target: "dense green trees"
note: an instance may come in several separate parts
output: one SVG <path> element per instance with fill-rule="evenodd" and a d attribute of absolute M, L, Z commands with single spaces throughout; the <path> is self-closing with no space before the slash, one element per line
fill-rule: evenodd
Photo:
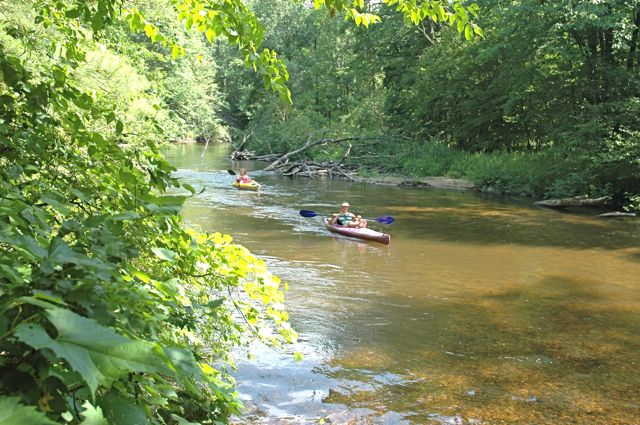
<path fill-rule="evenodd" d="M 280 51 L 290 69 L 294 106 L 286 111 L 273 103 L 252 104 L 251 115 L 242 128 L 252 132 L 255 149 L 279 151 L 304 143 L 309 132 L 379 136 L 386 141 L 370 146 L 370 142 L 354 147 L 352 165 L 415 174 L 446 173 L 471 177 L 480 183 L 510 192 L 547 196 L 608 193 L 629 200 L 640 188 L 640 108 L 640 56 L 637 49 L 640 19 L 638 2 L 624 1 L 591 2 L 522 0 L 516 1 L 482 0 L 478 22 L 485 36 L 469 43 L 453 29 L 429 20 L 414 27 L 380 3 L 371 6 L 384 23 L 364 31 L 327 16 L 314 15 L 302 6 L 279 15 L 270 9 L 281 9 L 282 2 L 256 3 L 256 14 L 281 17 L 271 25 L 286 29 L 288 37 L 268 37 L 266 43 Z"/>

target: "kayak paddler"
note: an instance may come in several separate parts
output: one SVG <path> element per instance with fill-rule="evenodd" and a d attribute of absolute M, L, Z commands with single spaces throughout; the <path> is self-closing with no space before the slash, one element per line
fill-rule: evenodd
<path fill-rule="evenodd" d="M 248 176 L 246 171 L 245 169 L 241 169 L 237 178 L 236 177 L 236 182 L 240 184 L 247 184 L 251 183 L 252 179 Z"/>
<path fill-rule="evenodd" d="M 349 211 L 350 205 L 348 202 L 343 202 L 340 206 L 340 213 L 334 213 L 332 216 L 331 224 L 334 225 L 349 227 L 365 228 L 368 222 L 359 215 L 355 215 Z"/>

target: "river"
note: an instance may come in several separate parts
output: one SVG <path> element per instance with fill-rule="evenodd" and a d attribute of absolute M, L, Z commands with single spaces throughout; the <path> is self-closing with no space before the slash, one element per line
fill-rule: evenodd
<path fill-rule="evenodd" d="M 302 338 L 293 349 L 304 353 L 304 360 L 296 364 L 290 352 L 281 353 L 254 346 L 255 360 L 240 360 L 237 374 L 238 390 L 248 409 L 235 423 L 296 424 L 636 424 L 640 423 L 640 221 L 628 220 L 604 220 L 587 213 L 577 214 L 536 208 L 529 199 L 490 196 L 473 192 L 426 190 L 356 184 L 341 180 L 290 178 L 259 172 L 260 163 L 232 163 L 227 158 L 227 145 L 178 145 L 166 152 L 182 180 L 206 191 L 186 203 L 183 213 L 187 222 L 207 230 L 228 233 L 267 262 L 271 269 L 290 285 L 286 297 L 291 322 Z M 297 210 L 308 209 L 329 214 L 347 199 L 354 211 L 369 217 L 392 215 L 397 221 L 391 225 L 370 224 L 393 235 L 390 247 L 328 234 L 317 218 L 302 218 Z M 244 167 L 264 186 L 260 193 L 234 190 L 226 170 Z"/>

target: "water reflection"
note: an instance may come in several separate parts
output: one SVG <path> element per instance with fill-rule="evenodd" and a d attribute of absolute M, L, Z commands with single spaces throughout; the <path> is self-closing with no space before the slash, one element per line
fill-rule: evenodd
<path fill-rule="evenodd" d="M 255 347 L 256 361 L 239 362 L 238 387 L 249 408 L 240 423 L 374 423 L 495 424 L 552 423 L 635 424 L 640 416 L 640 375 L 637 371 L 640 356 L 640 223 L 633 221 L 604 221 L 588 215 L 567 214 L 533 207 L 532 202 L 467 193 L 366 186 L 331 180 L 289 179 L 262 173 L 251 163 L 241 164 L 265 186 L 262 194 L 232 190 L 226 169 L 232 166 L 219 147 L 210 147 L 203 157 L 201 146 L 188 146 L 172 154 L 181 178 L 207 191 L 190 200 L 184 212 L 187 222 L 230 234 L 264 258 L 274 271 L 291 285 L 287 300 L 292 322 L 303 338 L 296 348 L 305 354 L 305 361 L 296 365 L 289 355 Z M 393 236 L 389 247 L 328 234 L 318 219 L 301 218 L 296 212 L 302 208 L 329 214 L 344 199 L 369 216 L 394 215 L 394 226 L 374 225 Z"/>

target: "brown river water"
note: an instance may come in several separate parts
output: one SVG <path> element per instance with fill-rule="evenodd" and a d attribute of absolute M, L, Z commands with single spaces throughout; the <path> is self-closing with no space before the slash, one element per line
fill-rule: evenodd
<path fill-rule="evenodd" d="M 180 145 L 166 152 L 183 180 L 206 191 L 189 201 L 183 211 L 186 221 L 207 230 L 227 233 L 265 260 L 273 271 L 290 285 L 286 298 L 291 322 L 302 338 L 289 352 L 276 352 L 259 345 L 252 348 L 256 360 L 240 360 L 236 376 L 246 411 L 235 423 L 299 424 L 640 424 L 640 220 L 608 220 L 595 218 L 592 211 L 565 213 L 535 207 L 531 200 L 452 191 L 412 189 L 355 184 L 343 180 L 287 178 L 258 171 L 266 164 L 229 162 L 226 145 Z M 397 218 L 393 225 L 370 224 L 392 235 L 390 247 L 333 235 L 324 229 L 318 218 L 302 218 L 297 211 L 305 208 L 329 215 L 344 200 L 350 201 L 353 211 L 370 218 L 388 214 Z M 264 186 L 260 193 L 235 190 L 226 170 L 244 167 Z M 300 351 L 306 356 L 299 364 L 294 361 L 291 352 Z"/>

